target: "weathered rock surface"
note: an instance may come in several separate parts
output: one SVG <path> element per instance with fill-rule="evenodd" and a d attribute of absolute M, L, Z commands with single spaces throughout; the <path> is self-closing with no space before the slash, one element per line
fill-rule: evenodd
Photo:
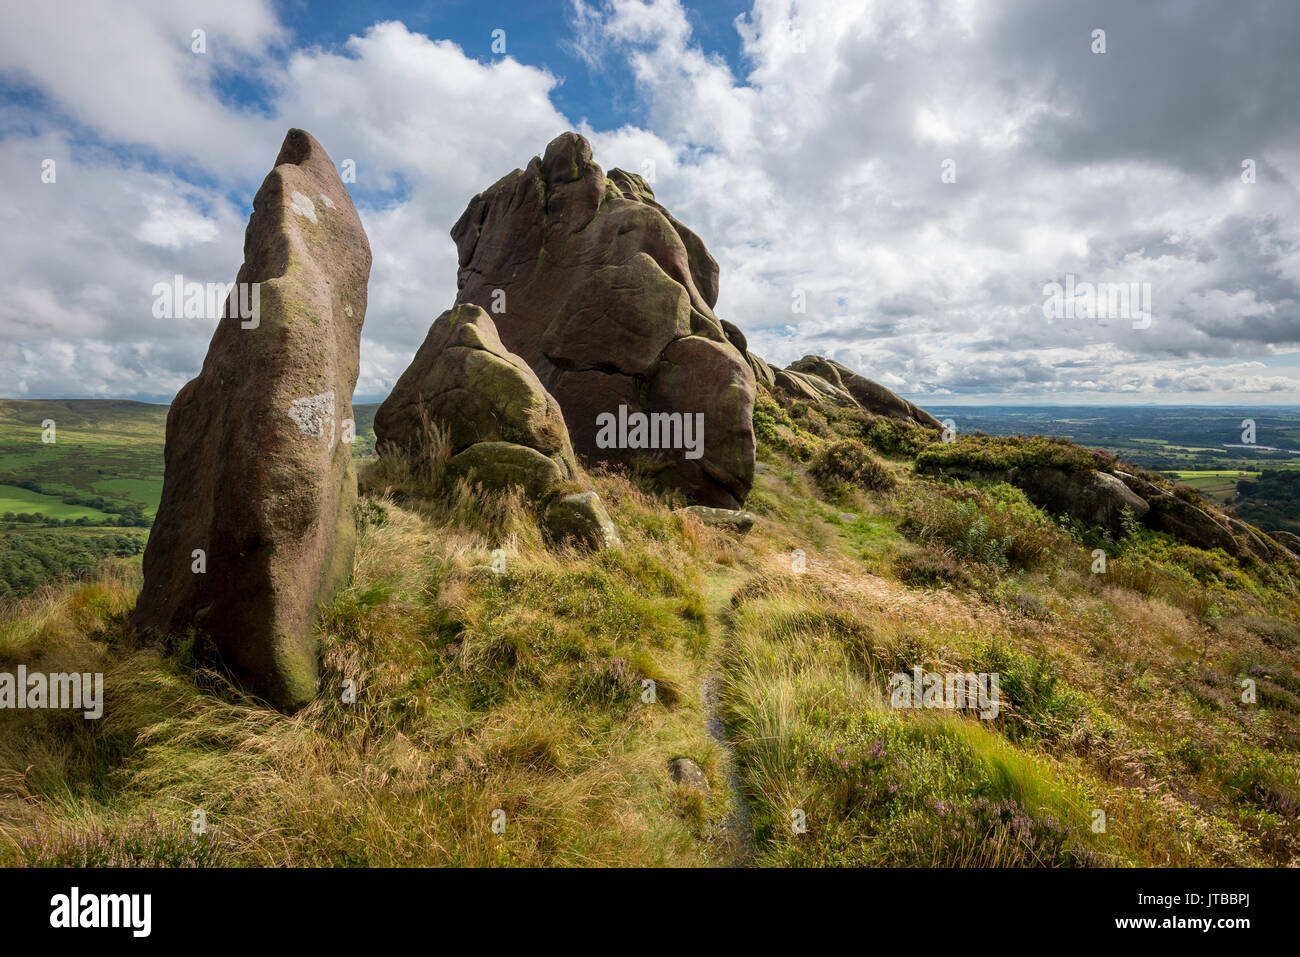
<path fill-rule="evenodd" d="M 1269 531 L 1268 535 L 1294 557 L 1300 559 L 1300 537 L 1288 531 L 1279 530 L 1270 532 Z"/>
<path fill-rule="evenodd" d="M 524 359 L 559 403 L 575 449 L 593 462 L 651 463 L 659 481 L 701 504 L 734 507 L 742 503 L 752 483 L 754 464 L 753 412 L 755 374 L 734 340 L 740 330 L 725 326 L 711 311 L 718 292 L 718 267 L 698 237 L 665 211 L 641 177 L 615 169 L 606 176 L 592 160 L 590 146 L 583 137 L 567 132 L 550 143 L 544 153 L 474 198 L 451 232 L 459 254 L 458 304 L 474 304 L 490 311 L 506 347 Z M 704 414 L 703 455 L 688 459 L 682 449 L 602 447 L 600 415 L 618 415 L 621 405 L 629 412 Z"/>
<path fill-rule="evenodd" d="M 999 481 L 1018 486 L 1035 505 L 1054 515 L 1065 514 L 1088 525 L 1101 528 L 1119 537 L 1125 533 L 1124 521 L 1126 509 L 1137 519 L 1142 519 L 1150 509 L 1147 502 L 1113 474 L 1094 470 L 1072 472 L 1052 468 L 984 470 L 948 468 L 948 474 L 966 480 Z"/>
<path fill-rule="evenodd" d="M 620 546 L 622 542 L 610 517 L 594 490 L 554 497 L 545 508 L 541 517 L 541 526 L 548 542 L 554 544 L 571 544 L 593 550 Z"/>
<path fill-rule="evenodd" d="M 669 769 L 673 781 L 690 789 L 701 792 L 706 795 L 712 794 L 708 781 L 707 776 L 697 763 L 687 758 L 679 757 L 670 762 Z"/>
<path fill-rule="evenodd" d="M 144 585 L 131 622 L 141 634 L 158 638 L 194 631 L 203 637 L 197 647 L 222 662 L 251 690 L 286 712 L 302 706 L 317 694 L 318 666 L 314 621 L 318 610 L 350 577 L 355 540 L 356 481 L 345 431 L 350 424 L 371 255 L 362 225 L 327 153 L 307 132 L 290 129 L 272 170 L 255 196 L 237 283 L 258 283 L 259 315 L 244 319 L 228 302 L 199 376 L 182 388 L 171 405 L 167 421 L 163 494 L 144 557 Z"/>
<path fill-rule="evenodd" d="M 476 305 L 460 305 L 444 312 L 435 321 L 412 362 L 378 410 L 373 424 L 379 449 L 396 448 L 415 456 L 428 452 L 426 423 L 443 427 L 450 443 L 448 475 L 474 474 L 477 481 L 493 491 L 520 484 L 536 499 L 557 483 L 575 478 L 576 464 L 560 408 L 526 363 L 506 349 L 490 316 Z"/>
<path fill-rule="evenodd" d="M 776 386 L 774 372 L 767 362 L 753 353 L 746 350 L 745 358 L 754 373 L 757 383 L 766 388 L 770 393 Z"/>
<path fill-rule="evenodd" d="M 790 370 L 819 378 L 833 387 L 850 395 L 860 407 L 875 414 L 941 430 L 942 425 L 937 418 L 883 386 L 864 377 L 838 362 L 823 357 L 810 355 L 791 364 Z"/>
<path fill-rule="evenodd" d="M 1103 471 L 1069 472 L 1058 469 L 1032 469 L 1023 471 L 1016 482 L 1036 505 L 1054 514 L 1067 514 L 1089 525 L 1102 528 L 1117 536 L 1125 534 L 1125 511 L 1129 512 L 1136 521 L 1142 519 L 1149 510 L 1148 504 L 1115 476 Z"/>
<path fill-rule="evenodd" d="M 755 516 L 750 511 L 714 508 L 705 506 L 689 506 L 680 510 L 684 513 L 692 515 L 706 525 L 720 528 L 740 534 L 745 534 L 751 530 L 755 521 Z"/>
<path fill-rule="evenodd" d="M 794 398 L 817 404 L 828 403 L 839 406 L 858 408 L 860 404 L 844 389 L 817 375 L 804 373 L 793 369 L 774 369 L 773 373 L 776 385 Z"/>
<path fill-rule="evenodd" d="M 579 473 L 561 410 L 526 362 L 506 349 L 489 314 L 473 304 L 461 304 L 443 313 L 435 321 L 415 357 L 375 416 L 374 428 L 381 455 L 393 449 L 415 456 L 429 453 L 430 425 L 445 430 L 449 447 L 444 477 L 448 482 L 463 479 L 495 492 L 518 486 L 540 510 L 540 522 L 549 542 L 597 549 L 621 544 L 613 524 L 595 492 L 562 493 Z"/>
<path fill-rule="evenodd" d="M 1226 522 L 1185 500 L 1176 496 L 1137 476 L 1117 471 L 1118 477 L 1150 506 L 1144 522 L 1152 527 L 1166 532 L 1191 545 L 1206 549 L 1219 548 L 1232 555 L 1240 554 L 1241 548 Z"/>

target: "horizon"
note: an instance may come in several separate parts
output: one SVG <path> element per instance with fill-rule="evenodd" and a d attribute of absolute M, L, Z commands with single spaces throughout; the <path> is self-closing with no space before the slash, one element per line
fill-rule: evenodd
<path fill-rule="evenodd" d="M 12 218 L 0 262 L 10 294 L 0 306 L 0 377 L 15 396 L 169 397 L 198 372 L 216 319 L 154 319 L 151 290 L 161 281 L 232 282 L 252 198 L 288 127 L 304 127 L 357 176 L 348 185 L 375 252 L 357 388 L 361 397 L 386 394 L 456 290 L 457 258 L 448 232 L 469 200 L 571 129 L 591 139 L 596 163 L 645 174 L 661 203 L 702 238 L 722 268 L 717 314 L 740 326 L 755 353 L 780 366 L 812 352 L 833 358 L 920 404 L 1300 405 L 1300 116 L 1300 81 L 1287 53 L 1300 44 L 1300 8 L 1272 1 L 1183 15 L 1178 4 L 948 3 L 925 5 L 804 3 L 577 0 L 544 9 L 517 2 L 468 6 L 389 1 L 366 6 L 199 0 L 183 5 L 61 15 L 57 3 L 0 12 L 0 157 Z M 98 54 L 105 48 L 134 50 L 128 65 Z M 157 104 L 133 95 L 140 82 L 159 92 Z"/>

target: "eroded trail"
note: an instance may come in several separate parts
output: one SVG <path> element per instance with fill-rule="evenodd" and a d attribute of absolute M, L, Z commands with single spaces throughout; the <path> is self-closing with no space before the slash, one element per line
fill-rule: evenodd
<path fill-rule="evenodd" d="M 713 635 L 707 672 L 700 686 L 701 701 L 708 731 L 722 753 L 722 770 L 726 779 L 728 814 L 720 835 L 721 851 L 716 862 L 724 866 L 746 866 L 757 856 L 749 804 L 740 775 L 738 757 L 727 735 L 725 723 L 721 716 L 719 690 L 721 685 L 720 656 L 730 636 L 729 612 L 732 596 L 748 579 L 746 575 L 725 572 L 711 579 L 706 596 L 709 612 L 710 627 Z"/>

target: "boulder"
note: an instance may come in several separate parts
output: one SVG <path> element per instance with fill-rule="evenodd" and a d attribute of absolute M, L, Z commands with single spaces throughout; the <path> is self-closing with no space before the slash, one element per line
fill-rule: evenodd
<path fill-rule="evenodd" d="M 569 544 L 593 550 L 618 546 L 622 544 L 615 527 L 600 499 L 593 490 L 553 497 L 542 513 L 541 524 L 547 543 L 561 545 Z"/>
<path fill-rule="evenodd" d="M 707 796 L 712 793 L 706 774 L 695 762 L 687 758 L 679 757 L 670 762 L 669 768 L 671 777 L 674 782 L 688 788 L 702 793 Z"/>
<path fill-rule="evenodd" d="M 196 633 L 198 654 L 223 662 L 246 687 L 282 710 L 293 711 L 315 697 L 318 682 L 317 611 L 350 578 L 355 540 L 356 482 L 349 439 L 371 254 L 363 227 L 330 158 L 309 133 L 290 129 L 273 168 L 254 197 L 236 288 L 215 331 L 201 373 L 178 392 L 167 417 L 163 494 L 143 559 L 144 585 L 131 620 L 142 636 L 157 638 Z M 259 304 L 251 317 L 235 307 L 242 289 L 245 304 Z"/>
<path fill-rule="evenodd" d="M 819 376 L 787 368 L 773 371 L 776 386 L 795 398 L 816 404 L 828 403 L 839 406 L 857 408 L 861 406 L 846 390 Z"/>
<path fill-rule="evenodd" d="M 739 534 L 744 534 L 750 531 L 755 521 L 753 513 L 746 511 L 715 508 L 704 506 L 689 506 L 678 511 L 693 516 L 707 526 L 719 528 Z"/>
<path fill-rule="evenodd" d="M 446 482 L 464 480 L 495 492 L 520 487 L 529 501 L 538 507 L 540 522 L 548 542 L 590 548 L 611 547 L 620 543 L 615 527 L 595 491 L 567 492 L 579 473 L 561 409 L 525 361 L 506 349 L 489 314 L 474 304 L 460 304 L 438 316 L 421 347 L 375 415 L 374 428 L 380 455 L 395 451 L 414 456 L 430 454 L 431 425 L 445 431 L 449 448 L 443 475 Z"/>
<path fill-rule="evenodd" d="M 850 395 L 859 406 L 872 413 L 930 428 L 943 429 L 940 421 L 929 413 L 883 386 L 858 374 L 842 364 L 823 357 L 809 355 L 790 365 L 791 370 L 816 376 Z"/>
<path fill-rule="evenodd" d="M 756 382 L 770 392 L 775 389 L 776 385 L 773 371 L 766 361 L 751 352 L 745 351 L 745 358 L 755 376 Z"/>
<path fill-rule="evenodd" d="M 1231 555 L 1239 555 L 1241 547 L 1227 524 L 1199 507 L 1139 477 L 1122 472 L 1115 473 L 1126 485 L 1150 506 L 1144 522 L 1157 530 L 1163 531 L 1193 546 L 1205 549 L 1219 548 Z"/>
<path fill-rule="evenodd" d="M 674 219 L 655 199 L 650 186 L 637 175 L 612 169 L 607 177 L 593 161 L 586 139 L 568 132 L 558 137 L 523 170 L 516 170 L 473 199 L 452 230 L 459 260 L 457 304 L 473 304 L 491 312 L 505 347 L 523 358 L 560 406 L 576 451 L 594 462 L 647 466 L 664 485 L 682 490 L 691 502 L 726 507 L 741 505 L 752 483 L 754 463 L 752 419 L 756 377 L 737 342 L 745 341 L 734 326 L 725 326 L 711 311 L 718 292 L 718 267 L 697 236 Z M 698 457 L 678 447 L 641 446 L 624 434 L 612 442 L 603 427 L 609 416 L 672 413 L 703 416 L 703 444 Z"/>
<path fill-rule="evenodd" d="M 420 349 L 375 415 L 374 428 L 378 449 L 396 448 L 413 455 L 428 453 L 426 423 L 438 425 L 448 434 L 451 473 L 456 474 L 476 469 L 484 486 L 497 489 L 516 483 L 542 494 L 554 484 L 576 477 L 576 464 L 561 410 L 526 362 L 506 349 L 490 316 L 476 305 L 459 305 L 443 313 L 435 320 Z M 489 448 L 472 448 L 485 442 Z"/>
<path fill-rule="evenodd" d="M 1281 530 L 1278 530 L 1267 533 L 1270 537 L 1287 551 L 1293 557 L 1300 559 L 1300 537 L 1290 532 Z"/>
<path fill-rule="evenodd" d="M 1125 535 L 1125 511 L 1135 519 L 1141 520 L 1149 510 L 1148 504 L 1131 490 L 1116 476 L 1100 471 L 1068 472 L 1061 469 L 1023 469 L 1014 481 L 1035 504 L 1053 514 L 1067 514 L 1088 525 L 1101 528 L 1116 536 Z"/>
<path fill-rule="evenodd" d="M 1020 488 L 1033 504 L 1053 515 L 1065 514 L 1087 525 L 1101 528 L 1118 537 L 1125 534 L 1125 513 L 1130 511 L 1135 519 L 1142 519 L 1150 509 L 1147 502 L 1113 474 L 1094 470 L 1072 472 L 1056 468 L 958 469 L 947 468 L 947 473 L 963 480 L 1006 482 Z"/>

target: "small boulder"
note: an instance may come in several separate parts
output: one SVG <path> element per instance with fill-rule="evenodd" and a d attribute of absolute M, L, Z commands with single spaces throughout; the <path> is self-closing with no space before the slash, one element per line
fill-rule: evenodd
<path fill-rule="evenodd" d="M 543 492 L 555 483 L 576 476 L 576 463 L 560 408 L 526 363 L 503 346 L 491 317 L 476 305 L 460 305 L 446 311 L 435 320 L 420 349 L 375 415 L 374 428 L 379 452 L 394 448 L 417 455 L 427 451 L 426 421 L 440 426 L 447 431 L 453 475 L 476 467 L 485 486 L 499 489 L 514 483 Z M 473 450 L 473 446 L 486 443 L 490 448 Z"/>
<path fill-rule="evenodd" d="M 689 506 L 678 510 L 683 513 L 692 515 L 706 525 L 719 528 L 739 534 L 744 534 L 750 531 L 755 521 L 755 516 L 750 511 L 714 508 L 705 506 Z"/>
<path fill-rule="evenodd" d="M 541 524 L 547 543 L 555 545 L 572 545 L 593 550 L 620 546 L 622 542 L 610 517 L 597 494 L 593 490 L 553 497 L 542 513 Z"/>
<path fill-rule="evenodd" d="M 706 775 L 699 765 L 687 758 L 679 757 L 670 762 L 669 768 L 671 777 L 674 782 L 690 789 L 701 792 L 706 796 L 711 794 L 711 789 Z"/>

